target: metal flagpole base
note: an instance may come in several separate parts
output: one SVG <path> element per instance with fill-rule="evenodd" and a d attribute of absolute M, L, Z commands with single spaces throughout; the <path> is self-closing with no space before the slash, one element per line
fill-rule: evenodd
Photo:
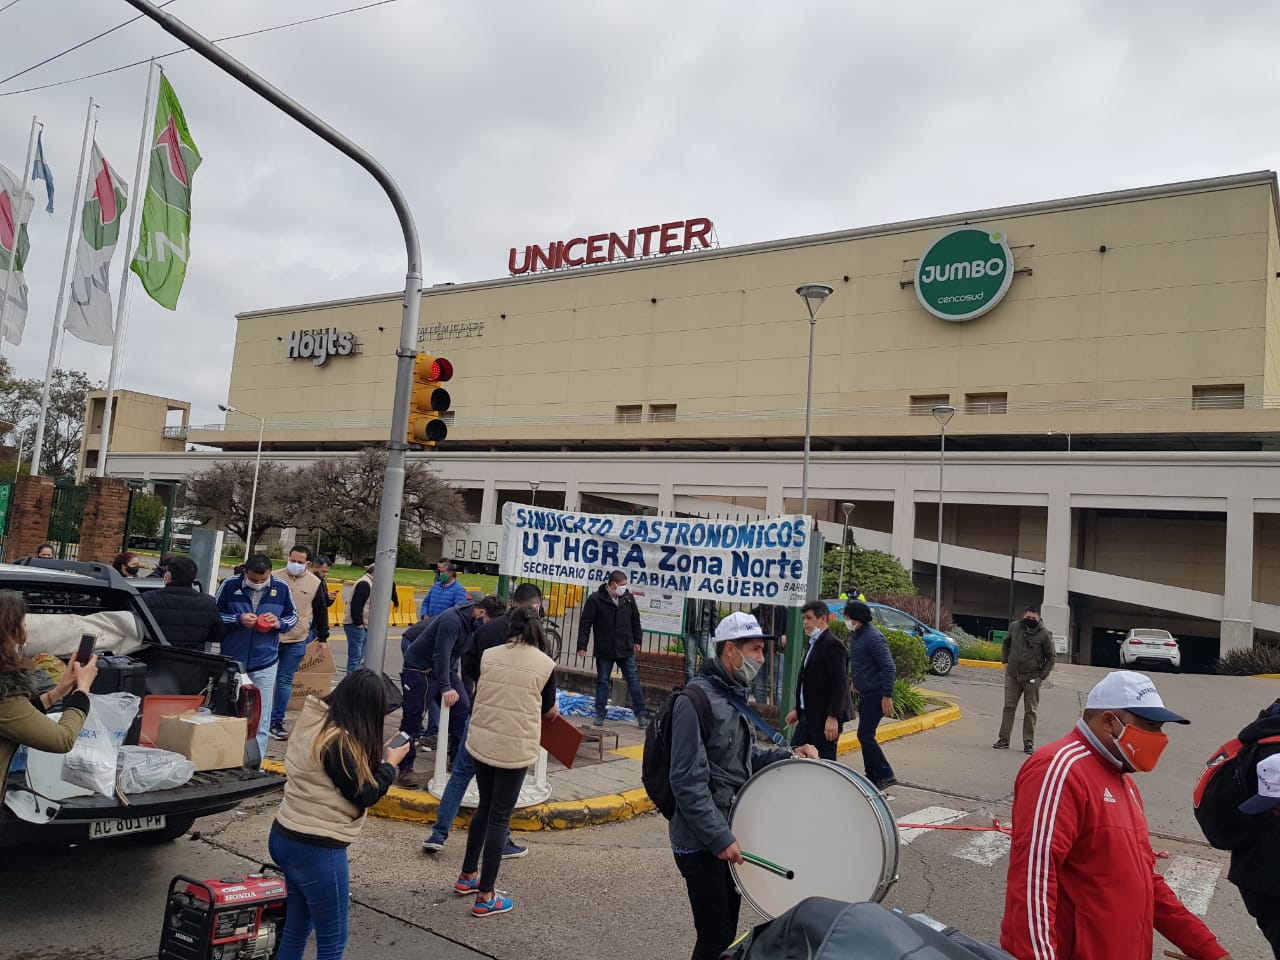
<path fill-rule="evenodd" d="M 440 710 L 439 726 L 432 778 L 427 784 L 427 792 L 440 800 L 449 780 L 447 769 L 447 746 L 450 708 L 442 703 Z M 546 750 L 540 747 L 533 780 L 526 777 L 515 806 L 519 809 L 543 803 L 550 798 L 552 790 L 547 777 L 548 755 Z M 478 790 L 473 778 L 461 802 L 462 807 L 475 808 L 479 802 Z"/>

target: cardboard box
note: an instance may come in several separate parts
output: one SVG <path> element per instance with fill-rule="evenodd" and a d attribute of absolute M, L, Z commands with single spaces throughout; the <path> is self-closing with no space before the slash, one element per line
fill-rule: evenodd
<path fill-rule="evenodd" d="M 182 715 L 161 717 L 156 742 L 158 748 L 173 751 L 193 761 L 198 771 L 232 768 L 243 765 L 247 731 L 246 720 L 241 717 L 225 717 L 208 714 L 188 713 Z"/>
<path fill-rule="evenodd" d="M 332 688 L 335 666 L 328 644 L 313 642 L 309 646 L 295 674 L 291 697 L 286 710 L 293 711 L 301 709 L 307 697 L 311 695 L 320 696 L 327 695 Z"/>

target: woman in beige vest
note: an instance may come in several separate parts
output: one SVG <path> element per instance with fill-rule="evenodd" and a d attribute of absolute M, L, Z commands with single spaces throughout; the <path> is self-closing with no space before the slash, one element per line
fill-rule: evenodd
<path fill-rule="evenodd" d="M 269 836 L 269 853 L 285 874 L 288 893 L 287 916 L 276 960 L 300 960 L 312 929 L 316 930 L 317 960 L 341 960 L 346 945 L 349 896 L 348 845 L 359 836 L 368 808 L 380 800 L 396 777 L 397 765 L 408 750 L 408 741 L 399 747 L 381 742 L 387 699 L 381 679 L 370 670 L 361 669 L 348 676 L 325 698 L 308 697 L 288 743 L 285 761 L 287 777 L 283 798 Z"/>
<path fill-rule="evenodd" d="M 488 649 L 482 656 L 466 747 L 474 761 L 480 800 L 472 818 L 462 870 L 453 888 L 460 895 L 476 894 L 472 915 L 480 918 L 513 910 L 513 899 L 494 889 L 512 814 L 527 768 L 537 761 L 541 735 L 541 717 L 556 717 L 554 662 L 546 653 L 547 644 L 539 619 L 518 608 L 510 616 L 510 635 L 506 644 Z"/>

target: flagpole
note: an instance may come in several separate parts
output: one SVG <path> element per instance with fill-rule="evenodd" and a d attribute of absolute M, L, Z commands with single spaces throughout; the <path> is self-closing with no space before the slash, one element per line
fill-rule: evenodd
<path fill-rule="evenodd" d="M 118 294 L 113 343 L 100 439 L 96 476 L 104 478 L 110 438 L 113 399 L 117 386 L 124 329 L 124 315 L 129 283 L 129 266 L 132 259 L 129 253 L 134 241 L 138 213 L 145 199 L 142 194 L 144 165 L 153 136 L 154 114 L 153 94 L 155 87 L 154 79 L 157 65 L 153 57 L 149 66 L 141 132 L 133 188 L 128 230 L 124 239 L 125 256 L 123 257 L 120 287 Z M 86 423 L 86 430 L 92 425 Z"/>
<path fill-rule="evenodd" d="M 76 239 L 76 227 L 82 220 L 81 202 L 84 177 L 90 142 L 96 135 L 97 119 L 94 100 L 89 97 L 82 148 L 74 189 L 58 297 L 56 303 L 53 327 L 39 413 L 36 425 L 30 473 L 33 477 L 39 475 L 52 381 L 54 376 L 57 352 L 65 319 L 64 310 L 72 253 L 72 246 Z"/>
<path fill-rule="evenodd" d="M 44 126 L 38 120 L 37 116 L 33 115 L 26 157 L 24 161 L 21 187 L 16 201 L 14 247 L 5 276 L 3 296 L 0 300 L 0 354 L 2 356 L 7 333 L 7 322 L 4 315 L 8 312 L 9 294 L 12 275 L 16 271 L 20 236 L 22 224 L 16 218 L 20 210 L 23 199 L 26 195 L 31 172 L 32 161 L 37 133 Z"/>

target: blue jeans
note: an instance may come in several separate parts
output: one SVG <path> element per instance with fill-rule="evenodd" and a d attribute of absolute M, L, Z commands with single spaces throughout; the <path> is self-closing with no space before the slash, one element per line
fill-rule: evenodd
<path fill-rule="evenodd" d="M 361 667 L 363 660 L 368 631 L 366 627 L 348 624 L 344 626 L 348 647 L 347 666 L 346 672 L 349 676 Z"/>
<path fill-rule="evenodd" d="M 299 664 L 305 656 L 307 641 L 290 643 L 281 643 L 273 706 L 270 712 L 270 722 L 272 726 L 282 725 L 292 692 L 294 678 Z"/>
<path fill-rule="evenodd" d="M 457 816 L 465 793 L 475 775 L 475 764 L 466 747 L 466 739 L 469 728 L 469 716 L 462 732 L 461 740 L 454 759 L 449 779 L 440 799 L 436 820 L 429 838 L 442 843 L 447 839 L 453 823 Z"/>
<path fill-rule="evenodd" d="M 595 706 L 597 719 L 603 721 L 606 715 L 609 696 L 610 678 L 615 661 L 621 669 L 637 719 L 641 720 L 647 717 L 643 693 L 638 676 L 637 662 L 634 655 L 615 660 L 596 657 L 597 679 Z"/>
<path fill-rule="evenodd" d="M 260 757 L 266 757 L 269 727 L 274 706 L 274 692 L 278 663 L 273 664 L 260 670 L 249 671 L 250 679 L 260 691 L 262 707 L 256 737 Z"/>
<path fill-rule="evenodd" d="M 705 634 L 701 635 L 688 634 L 683 639 L 683 644 L 685 659 L 685 679 L 687 684 L 697 672 L 699 659 L 704 662 L 710 658 L 711 637 Z"/>
<path fill-rule="evenodd" d="M 316 932 L 317 960 L 342 960 L 348 937 L 349 889 L 349 866 L 346 848 L 330 848 L 297 842 L 272 829 L 269 838 L 269 852 L 272 859 L 284 872 L 287 886 L 287 915 L 276 960 L 302 960 L 305 946 L 312 930 Z"/>

